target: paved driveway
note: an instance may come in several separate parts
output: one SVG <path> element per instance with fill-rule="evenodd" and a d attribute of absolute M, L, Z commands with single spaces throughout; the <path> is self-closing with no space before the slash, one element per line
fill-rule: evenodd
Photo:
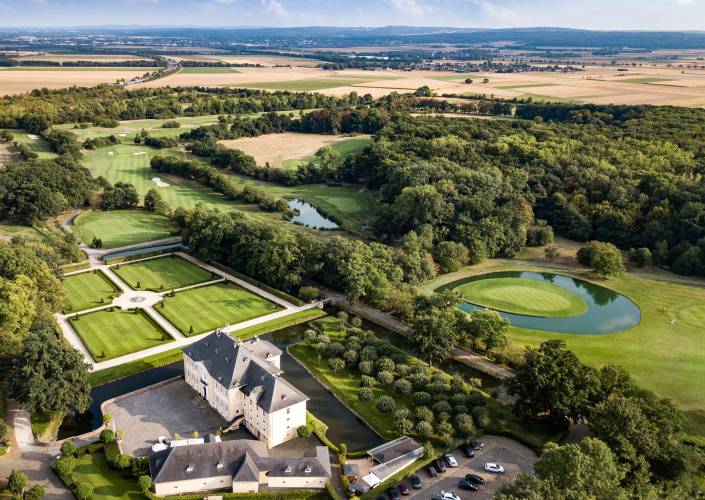
<path fill-rule="evenodd" d="M 447 468 L 446 473 L 440 473 L 437 478 L 433 479 L 423 469 L 418 473 L 423 482 L 423 488 L 419 490 L 413 490 L 409 498 L 414 498 L 427 500 L 443 491 L 453 491 L 462 499 L 490 499 L 492 495 L 499 487 L 512 481 L 520 473 L 533 473 L 533 464 L 537 458 L 535 453 L 530 449 L 512 439 L 496 436 L 483 436 L 478 439 L 487 444 L 482 450 L 476 451 L 475 458 L 467 459 L 459 449 L 453 453 L 460 466 L 456 468 Z M 472 473 L 482 476 L 486 480 L 485 485 L 476 492 L 460 490 L 457 486 L 458 482 L 468 473 Z M 505 473 L 500 475 L 488 474 L 483 469 L 485 462 L 497 462 L 505 468 Z"/>

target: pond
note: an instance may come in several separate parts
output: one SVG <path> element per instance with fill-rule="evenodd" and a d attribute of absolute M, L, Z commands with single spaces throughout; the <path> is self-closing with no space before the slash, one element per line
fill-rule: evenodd
<path fill-rule="evenodd" d="M 320 384 L 286 352 L 286 347 L 303 339 L 303 333 L 308 327 L 304 325 L 297 325 L 260 337 L 280 347 L 284 352 L 281 359 L 281 366 L 285 378 L 310 398 L 307 404 L 308 410 L 330 426 L 326 436 L 335 443 L 346 443 L 350 450 L 368 449 L 384 442 L 380 437 Z M 183 365 L 181 361 L 169 365 L 152 369 L 95 387 L 91 392 L 92 402 L 88 411 L 82 415 L 66 417 L 58 431 L 58 440 L 88 432 L 98 427 L 102 421 L 101 404 L 105 401 L 177 376 L 183 376 Z"/>
<path fill-rule="evenodd" d="M 464 284 L 484 280 L 503 278 L 519 278 L 539 281 L 557 286 L 580 297 L 587 303 L 587 308 L 582 314 L 566 317 L 542 317 L 500 312 L 515 327 L 559 333 L 578 334 L 584 335 L 614 333 L 629 329 L 639 324 L 641 317 L 639 307 L 625 296 L 606 288 L 593 283 L 567 276 L 550 273 L 509 271 L 491 273 L 465 278 L 439 287 L 437 291 L 454 289 Z M 470 313 L 485 308 L 464 301 L 459 307 L 464 311 Z"/>
<path fill-rule="evenodd" d="M 333 221 L 321 215 L 313 205 L 298 199 L 288 200 L 288 207 L 295 213 L 291 219 L 292 222 L 297 222 L 314 229 L 338 229 L 339 225 Z"/>

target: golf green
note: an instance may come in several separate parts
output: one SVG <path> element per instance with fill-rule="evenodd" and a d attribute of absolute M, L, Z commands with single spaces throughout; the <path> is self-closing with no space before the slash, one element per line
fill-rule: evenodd
<path fill-rule="evenodd" d="M 72 228 L 82 242 L 90 244 L 94 237 L 101 238 L 104 249 L 114 248 L 166 238 L 172 235 L 176 228 L 167 218 L 159 214 L 143 210 L 136 209 L 134 210 L 90 211 L 80 214 L 75 220 Z"/>
<path fill-rule="evenodd" d="M 277 311 L 280 307 L 273 303 L 232 283 L 226 282 L 207 286 L 194 288 L 178 293 L 173 297 L 165 297 L 164 307 L 156 306 L 157 311 L 161 314 L 185 335 L 195 335 L 222 327 L 235 324 L 257 317 Z"/>
<path fill-rule="evenodd" d="M 174 340 L 165 332 L 144 312 L 140 310 L 136 312 L 123 311 L 116 308 L 113 312 L 103 310 L 86 314 L 70 320 L 71 324 L 96 362 L 104 361 L 169 342 Z"/>
<path fill-rule="evenodd" d="M 586 312 L 588 305 L 584 300 L 577 295 L 552 284 L 523 278 L 494 278 L 466 283 L 454 289 L 467 301 L 473 304 L 487 307 L 501 311 L 524 315 L 547 317 L 557 317 L 576 316 Z"/>
<path fill-rule="evenodd" d="M 113 271 L 133 289 L 138 290 L 166 291 L 193 285 L 214 279 L 209 272 L 179 257 L 166 256 L 153 259 L 111 267 Z"/>
<path fill-rule="evenodd" d="M 65 277 L 63 281 L 63 286 L 66 292 L 63 307 L 66 313 L 88 309 L 112 302 L 112 298 L 119 295 L 120 291 L 101 271 L 89 271 Z"/>

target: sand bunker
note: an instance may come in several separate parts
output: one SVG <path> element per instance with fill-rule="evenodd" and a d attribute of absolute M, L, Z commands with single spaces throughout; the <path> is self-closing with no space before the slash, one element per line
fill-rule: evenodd
<path fill-rule="evenodd" d="M 145 155 L 147 153 L 145 152 L 136 152 L 132 154 L 135 156 Z"/>
<path fill-rule="evenodd" d="M 168 187 L 171 185 L 170 184 L 163 181 L 158 177 L 153 177 L 152 180 L 156 185 L 158 187 Z"/>
<path fill-rule="evenodd" d="M 108 154 L 108 155 L 112 155 L 115 153 L 113 151 L 109 151 Z"/>
<path fill-rule="evenodd" d="M 36 140 L 40 138 L 37 135 L 33 134 L 27 134 L 27 137 L 31 140 Z"/>

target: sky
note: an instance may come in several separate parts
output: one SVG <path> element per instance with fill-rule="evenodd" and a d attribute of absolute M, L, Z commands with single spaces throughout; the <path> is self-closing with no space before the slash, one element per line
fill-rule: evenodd
<path fill-rule="evenodd" d="M 492 28 L 549 26 L 594 29 L 694 30 L 705 30 L 705 0 L 393 0 L 0 0 L 0 27 L 35 26 L 167 25 L 232 26 L 374 26 L 397 25 L 472 27 Z"/>

